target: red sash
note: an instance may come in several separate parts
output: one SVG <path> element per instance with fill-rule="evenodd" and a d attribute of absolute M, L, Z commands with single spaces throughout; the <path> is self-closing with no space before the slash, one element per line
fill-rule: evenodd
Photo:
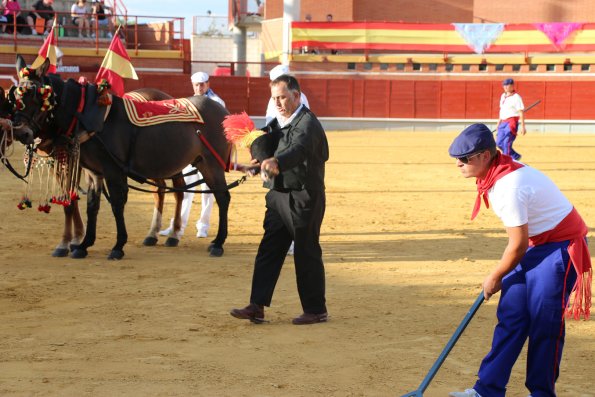
<path fill-rule="evenodd" d="M 570 240 L 568 251 L 570 259 L 577 273 L 577 279 L 571 293 L 575 293 L 572 306 L 564 308 L 568 317 L 579 319 L 582 314 L 586 320 L 590 317 L 591 298 L 592 268 L 590 254 L 585 239 L 588 229 L 584 221 L 575 208 L 553 229 L 529 238 L 529 242 L 531 246 L 541 245 L 550 242 L 558 242 Z"/>
<path fill-rule="evenodd" d="M 504 120 L 503 121 L 503 122 L 508 123 L 511 134 L 515 136 L 517 135 L 518 128 L 518 124 L 519 118 L 518 116 L 514 116 L 516 117 L 511 117 Z"/>
<path fill-rule="evenodd" d="M 488 192 L 499 179 L 512 172 L 524 166 L 524 165 L 516 162 L 509 156 L 505 155 L 499 152 L 491 165 L 485 178 L 483 179 L 477 178 L 476 183 L 478 192 L 471 217 L 471 221 L 476 217 L 480 210 L 482 196 L 487 209 L 489 207 Z"/>

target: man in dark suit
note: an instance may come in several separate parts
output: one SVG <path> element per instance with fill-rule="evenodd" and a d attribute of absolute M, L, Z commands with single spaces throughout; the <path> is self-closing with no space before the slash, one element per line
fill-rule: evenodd
<path fill-rule="evenodd" d="M 300 102 L 301 91 L 296 78 L 283 74 L 271 82 L 271 93 L 279 115 L 266 126 L 269 137 L 274 139 L 276 148 L 269 158 L 263 159 L 260 165 L 265 187 L 270 189 L 266 196 L 266 212 L 263 226 L 264 232 L 255 261 L 250 302 L 244 309 L 232 309 L 231 316 L 257 323 L 264 323 L 264 306 L 270 306 L 273 293 L 291 242 L 295 241 L 294 259 L 298 291 L 304 314 L 293 319 L 293 324 L 299 325 L 326 322 L 328 318 L 325 300 L 325 275 L 321 248 L 319 242 L 320 230 L 325 210 L 325 164 L 329 156 L 328 145 L 324 129 L 314 114 Z"/>

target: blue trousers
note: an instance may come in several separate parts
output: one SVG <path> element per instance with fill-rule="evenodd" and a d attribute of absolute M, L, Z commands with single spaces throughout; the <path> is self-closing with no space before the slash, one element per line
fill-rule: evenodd
<path fill-rule="evenodd" d="M 573 265 L 569 264 L 568 241 L 551 243 L 529 248 L 518 266 L 503 278 L 500 300 L 497 311 L 498 323 L 494 331 L 491 350 L 482 362 L 474 389 L 483 397 L 501 397 L 505 395 L 512 368 L 528 338 L 526 378 L 525 384 L 533 397 L 555 397 L 555 382 L 558 376 L 565 334 L 564 312 L 570 292 L 576 280 L 576 273 Z"/>
<path fill-rule="evenodd" d="M 514 150 L 512 146 L 516 138 L 516 136 L 511 130 L 509 123 L 503 121 L 500 124 L 497 131 L 497 141 L 496 143 L 498 147 L 502 152 L 504 154 L 511 156 L 514 160 L 519 160 L 522 156 Z"/>

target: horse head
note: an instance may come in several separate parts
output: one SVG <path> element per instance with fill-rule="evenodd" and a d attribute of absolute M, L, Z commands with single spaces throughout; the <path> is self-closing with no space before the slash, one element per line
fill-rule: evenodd
<path fill-rule="evenodd" d="M 13 123 L 14 137 L 22 143 L 27 145 L 34 143 L 35 139 L 40 137 L 45 129 L 44 127 L 52 116 L 52 111 L 56 104 L 56 96 L 53 88 L 46 74 L 50 64 L 49 58 L 42 65 L 36 69 L 28 68 L 23 58 L 17 54 L 16 65 L 17 72 L 19 79 L 18 84 L 12 89 L 9 98 L 14 104 L 15 110 Z"/>
<path fill-rule="evenodd" d="M 6 97 L 4 88 L 0 87 L 0 159 L 4 160 L 6 153 L 6 149 L 11 146 L 13 137 L 12 138 L 11 124 L 10 120 L 12 111 L 12 106 Z"/>

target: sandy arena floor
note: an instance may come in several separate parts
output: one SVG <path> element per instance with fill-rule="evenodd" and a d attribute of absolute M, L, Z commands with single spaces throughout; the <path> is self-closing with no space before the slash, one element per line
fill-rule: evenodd
<path fill-rule="evenodd" d="M 327 299 L 331 320 L 325 324 L 297 327 L 289 321 L 300 312 L 291 257 L 282 273 L 271 308 L 265 312 L 270 324 L 256 325 L 230 317 L 229 309 L 247 304 L 254 257 L 261 236 L 265 191 L 256 177 L 232 192 L 229 235 L 223 258 L 210 258 L 206 251 L 208 240 L 195 238 L 191 226 L 178 248 L 141 246 L 152 216 L 152 197 L 131 191 L 126 211 L 129 239 L 122 262 L 105 260 L 115 240 L 115 225 L 107 202 L 103 199 L 96 244 L 86 259 L 53 258 L 49 255 L 61 236 L 62 214 L 56 205 L 49 215 L 16 209 L 24 187 L 5 169 L 0 170 L 0 396 L 262 396 L 399 396 L 416 389 L 480 291 L 480 283 L 499 258 L 507 239 L 500 221 L 485 207 L 475 221 L 468 220 L 475 197 L 474 181 L 462 178 L 446 151 L 456 133 L 329 132 L 331 155 L 327 168 L 327 211 L 321 235 L 327 278 Z M 519 138 L 515 148 L 524 155 L 523 160 L 547 173 L 570 198 L 591 227 L 591 242 L 595 223 L 595 135 L 547 135 L 535 133 Z M 495 319 L 497 298 L 482 306 L 424 395 L 446 397 L 449 391 L 472 386 L 479 363 L 488 350 Z M 569 321 L 558 394 L 562 397 L 595 396 L 595 321 Z M 524 397 L 524 357 L 518 361 L 510 383 L 508 396 Z M 201 208 L 196 196 L 191 218 L 192 226 Z M 165 218 L 169 219 L 172 207 L 168 204 Z M 13 154 L 13 164 L 18 162 L 19 153 Z M 229 181 L 241 175 L 230 174 Z"/>

